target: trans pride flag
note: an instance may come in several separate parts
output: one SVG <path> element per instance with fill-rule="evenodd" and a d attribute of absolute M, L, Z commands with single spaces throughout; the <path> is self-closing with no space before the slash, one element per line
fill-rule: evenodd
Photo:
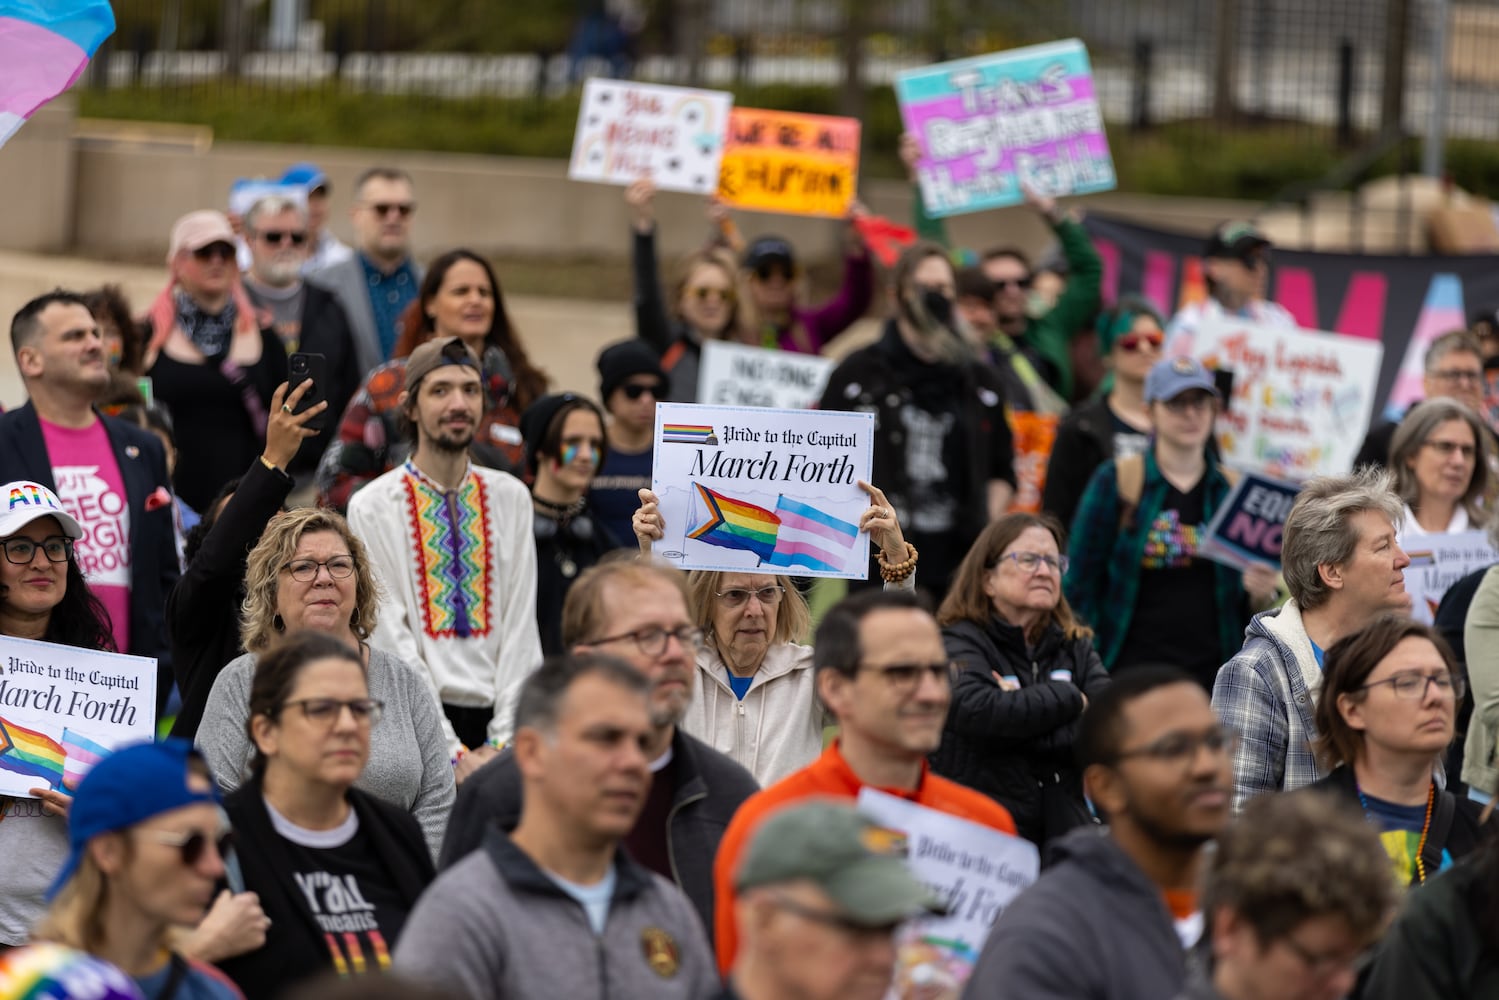
<path fill-rule="evenodd" d="M 63 731 L 62 746 L 65 756 L 63 785 L 70 791 L 75 790 L 89 770 L 110 753 L 109 749 L 70 728 Z"/>
<path fill-rule="evenodd" d="M 42 780 L 55 789 L 63 785 L 66 755 L 62 746 L 45 734 L 24 728 L 0 717 L 0 769 Z"/>
<path fill-rule="evenodd" d="M 778 498 L 775 514 L 781 524 L 774 548 L 766 562 L 771 565 L 786 567 L 801 566 L 817 571 L 834 573 L 846 570 L 848 558 L 858 539 L 858 526 L 783 495 Z"/>
<path fill-rule="evenodd" d="M 778 516 L 765 508 L 723 495 L 698 483 L 693 483 L 695 489 L 708 508 L 708 517 L 699 527 L 689 533 L 687 537 L 720 547 L 753 552 L 762 562 L 769 560 L 776 546 L 780 520 Z"/>
<path fill-rule="evenodd" d="M 116 29 L 114 16 L 108 0 L 0 0 L 0 91 L 0 147 L 40 107 L 67 89 L 77 79 L 102 42 Z"/>

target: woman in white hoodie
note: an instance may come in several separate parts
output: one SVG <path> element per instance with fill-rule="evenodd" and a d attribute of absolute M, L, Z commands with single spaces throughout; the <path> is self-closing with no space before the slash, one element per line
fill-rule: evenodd
<path fill-rule="evenodd" d="M 832 722 L 816 695 L 811 647 L 798 641 L 808 638 L 812 620 L 806 601 L 788 577 L 762 573 L 695 571 L 689 575 L 690 613 L 705 637 L 695 656 L 700 677 L 682 725 L 685 731 L 742 764 L 763 788 L 812 763 L 823 751 L 823 728 Z M 878 487 L 860 483 L 871 496 L 871 505 L 860 517 L 860 525 L 881 552 L 881 566 L 914 566 L 914 549 L 906 543 L 894 511 Z M 664 524 L 654 492 L 640 490 L 641 505 L 632 522 L 643 552 L 649 553 L 652 542 L 664 536 Z M 914 587 L 911 572 L 885 586 Z"/>

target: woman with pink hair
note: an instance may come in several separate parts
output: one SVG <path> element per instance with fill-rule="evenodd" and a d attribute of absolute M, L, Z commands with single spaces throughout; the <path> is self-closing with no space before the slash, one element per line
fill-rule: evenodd
<path fill-rule="evenodd" d="M 205 210 L 186 214 L 173 225 L 167 261 L 171 277 L 146 316 L 149 332 L 145 363 L 156 400 L 170 408 L 176 429 L 178 455 L 173 482 L 178 496 L 193 510 L 203 510 L 222 484 L 239 475 L 261 452 L 273 391 L 288 378 L 287 359 L 280 340 L 269 324 L 261 322 L 243 289 L 236 266 L 234 235 L 227 218 L 217 211 Z"/>

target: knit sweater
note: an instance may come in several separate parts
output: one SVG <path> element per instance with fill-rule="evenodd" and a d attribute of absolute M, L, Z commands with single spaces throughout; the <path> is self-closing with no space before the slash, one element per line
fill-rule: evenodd
<path fill-rule="evenodd" d="M 355 786 L 412 813 L 420 825 L 434 860 L 438 855 L 456 793 L 453 772 L 442 733 L 442 714 L 430 689 L 415 669 L 384 650 L 372 649 L 367 673 L 370 697 L 384 703 L 384 716 L 371 731 L 369 758 Z M 256 662 L 255 654 L 244 654 L 228 664 L 215 681 L 197 735 L 197 745 L 203 752 L 220 787 L 230 792 L 248 780 L 254 748 L 246 734 L 250 690 Z"/>
<path fill-rule="evenodd" d="M 427 671 L 443 705 L 494 709 L 487 736 L 502 743 L 509 740 L 513 722 L 514 700 L 521 682 L 542 662 L 542 650 L 536 618 L 537 564 L 530 493 L 513 475 L 471 465 L 459 488 L 446 491 L 409 462 L 375 479 L 351 499 L 348 512 L 349 525 L 365 544 L 384 589 L 372 643 Z"/>

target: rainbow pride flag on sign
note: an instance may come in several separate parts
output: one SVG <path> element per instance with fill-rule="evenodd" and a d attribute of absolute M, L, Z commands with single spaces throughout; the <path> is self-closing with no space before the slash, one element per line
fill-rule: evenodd
<path fill-rule="evenodd" d="M 61 787 L 64 781 L 66 755 L 62 746 L 42 733 L 27 729 L 0 717 L 0 769 L 43 780 L 54 788 Z"/>
<path fill-rule="evenodd" d="M 800 566 L 817 571 L 833 573 L 844 571 L 850 554 L 858 540 L 858 529 L 856 525 L 794 499 L 782 495 L 778 498 L 775 513 L 781 523 L 774 549 L 766 562 L 771 565 L 786 567 Z"/>
<path fill-rule="evenodd" d="M 663 425 L 662 434 L 662 443 L 682 443 L 706 445 L 718 445 L 718 440 L 711 425 L 701 425 L 673 424 L 669 423 Z"/>
<path fill-rule="evenodd" d="M 73 84 L 101 44 L 115 31 L 115 18 L 108 0 L 0 0 L 0 93 L 0 147 L 41 107 Z"/>
<path fill-rule="evenodd" d="M 776 514 L 762 507 L 723 495 L 698 483 L 693 486 L 708 508 L 708 515 L 703 524 L 689 533 L 687 537 L 720 547 L 753 552 L 762 562 L 769 559 L 776 546 L 780 520 Z"/>

